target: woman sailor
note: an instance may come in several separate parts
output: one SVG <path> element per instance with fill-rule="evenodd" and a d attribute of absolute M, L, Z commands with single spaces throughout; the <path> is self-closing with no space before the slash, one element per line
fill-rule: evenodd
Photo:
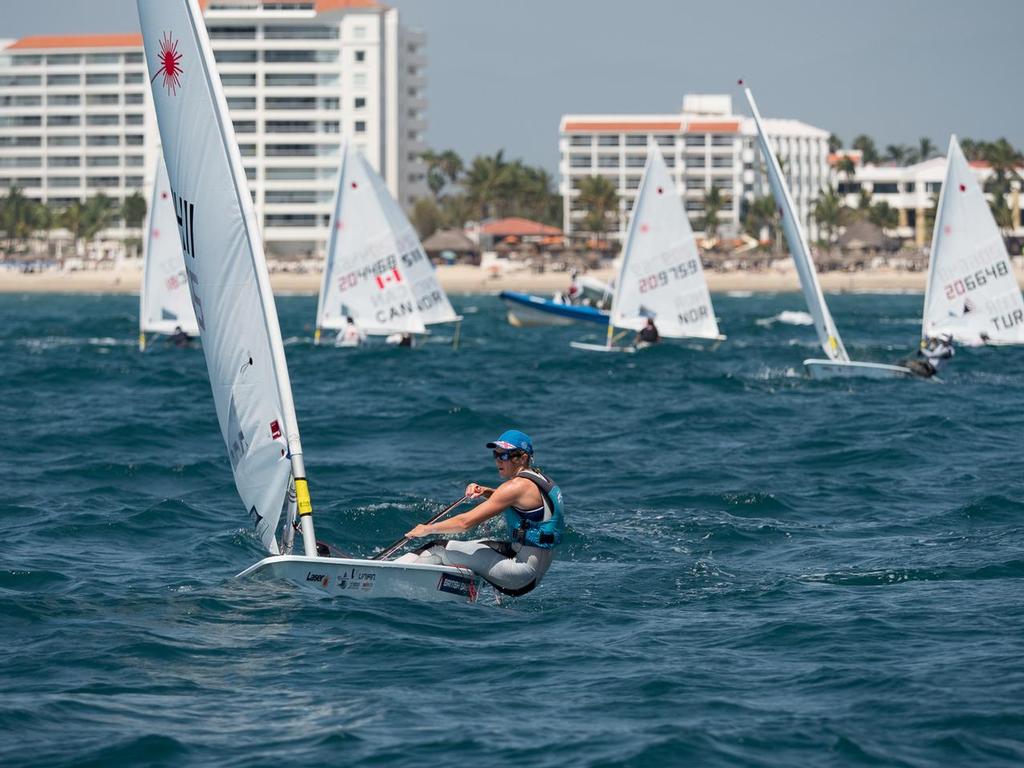
<path fill-rule="evenodd" d="M 471 482 L 466 489 L 466 497 L 486 499 L 473 510 L 434 524 L 418 525 L 405 535 L 409 538 L 418 538 L 435 534 L 450 534 L 466 532 L 503 512 L 509 528 L 510 541 L 474 540 L 436 540 L 401 558 L 397 562 L 434 563 L 467 568 L 480 575 L 502 593 L 514 596 L 523 595 L 535 588 L 551 564 L 556 546 L 560 543 L 564 528 L 561 491 L 548 476 L 532 465 L 533 445 L 529 437 L 518 430 L 509 430 L 485 447 L 492 449 L 498 472 L 504 482 L 494 489 Z"/>

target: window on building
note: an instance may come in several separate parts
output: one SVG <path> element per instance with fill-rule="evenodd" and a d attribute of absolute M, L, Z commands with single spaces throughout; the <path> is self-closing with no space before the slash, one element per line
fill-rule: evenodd
<path fill-rule="evenodd" d="M 242 157 L 254 157 L 256 154 L 256 144 L 239 144 L 240 153 Z"/>
<path fill-rule="evenodd" d="M 81 142 L 81 136 L 49 136 L 47 139 L 48 146 L 79 146 Z"/>
<path fill-rule="evenodd" d="M 81 100 L 80 96 L 76 94 L 47 94 L 47 106 L 70 106 L 79 105 Z"/>
<path fill-rule="evenodd" d="M 209 36 L 212 40 L 219 39 L 256 39 L 256 28 L 253 26 L 216 26 L 212 25 L 207 27 Z"/>
<path fill-rule="evenodd" d="M 366 121 L 355 121 L 354 126 L 354 131 L 357 133 L 364 133 L 366 130 Z"/>
<path fill-rule="evenodd" d="M 317 76 L 313 74 L 265 74 L 265 83 L 267 87 L 312 87 L 317 85 Z"/>
<path fill-rule="evenodd" d="M 64 86 L 70 86 L 79 85 L 81 81 L 80 74 L 49 74 L 47 77 L 47 85 L 59 87 Z M 4 83 L 0 82 L 0 86 Z"/>
<path fill-rule="evenodd" d="M 116 135 L 91 135 L 86 137 L 86 146 L 116 146 L 120 144 L 120 138 Z"/>
<path fill-rule="evenodd" d="M 685 138 L 685 146 L 690 147 L 702 147 L 706 145 L 706 136 L 703 134 L 698 134 L 696 135 L 687 135 Z"/>
<path fill-rule="evenodd" d="M 296 156 L 311 157 L 317 154 L 315 145 L 309 144 L 268 144 L 265 148 L 266 157 L 279 157 Z"/>
<path fill-rule="evenodd" d="M 676 159 L 674 155 L 662 155 L 663 159 L 667 167 L 674 168 L 676 164 Z"/>
<path fill-rule="evenodd" d="M 706 161 L 705 157 L 697 155 L 699 156 L 688 156 L 686 160 L 686 167 L 691 168 L 704 168 L 706 165 Z"/>
<path fill-rule="evenodd" d="M 41 145 L 41 137 L 37 136 L 0 136 L 0 147 L 37 147 Z"/>
<path fill-rule="evenodd" d="M 711 145 L 714 147 L 732 147 L 734 143 L 734 138 L 732 135 L 714 134 L 711 137 Z"/>
<path fill-rule="evenodd" d="M 85 60 L 87 65 L 119 64 L 121 59 L 121 54 L 117 53 L 87 53 Z"/>
<path fill-rule="evenodd" d="M 81 63 L 81 54 L 50 54 L 46 56 L 46 61 L 49 66 L 76 65 Z"/>
<path fill-rule="evenodd" d="M 42 158 L 38 157 L 6 157 L 0 156 L 0 167 L 24 168 L 29 167 L 31 168 L 40 167 L 42 163 Z"/>
<path fill-rule="evenodd" d="M 125 105 L 138 105 L 144 103 L 144 95 L 141 93 L 126 93 L 124 99 Z"/>
<path fill-rule="evenodd" d="M 355 62 L 360 63 L 365 62 L 366 58 L 366 50 L 356 50 L 354 53 L 354 58 Z"/>
<path fill-rule="evenodd" d="M 257 52 L 253 50 L 216 50 L 214 53 L 215 61 L 222 64 L 245 63 L 255 63 L 257 60 Z"/>
<path fill-rule="evenodd" d="M 570 168 L 587 168 L 591 167 L 591 158 L 590 154 L 570 154 L 569 160 L 570 160 Z"/>
<path fill-rule="evenodd" d="M 144 116 L 140 114 L 129 114 L 125 116 L 125 125 L 134 126 L 139 126 L 144 124 Z"/>
<path fill-rule="evenodd" d="M 86 99 L 86 104 L 92 106 L 99 106 L 104 105 L 108 106 L 117 105 L 120 103 L 120 98 L 118 94 L 87 94 Z"/>
<path fill-rule="evenodd" d="M 225 87 L 254 87 L 256 84 L 256 74 L 221 74 L 222 85 Z"/>
<path fill-rule="evenodd" d="M 86 177 L 86 186 L 91 188 L 108 187 L 116 187 L 120 186 L 120 177 L 116 176 L 99 176 L 95 177 Z"/>
<path fill-rule="evenodd" d="M 267 24 L 264 29 L 264 38 L 269 40 L 282 39 L 338 39 L 339 35 L 337 25 L 309 25 L 305 26 L 295 25 L 273 25 Z"/>
<path fill-rule="evenodd" d="M 626 155 L 626 167 L 631 168 L 644 167 L 646 160 L 646 155 Z"/>
<path fill-rule="evenodd" d="M 119 75 L 116 73 L 86 73 L 86 85 L 108 85 L 117 84 L 119 81 Z"/>
<path fill-rule="evenodd" d="M 876 182 L 873 186 L 873 194 L 894 194 L 898 193 L 898 184 L 894 182 L 890 183 L 887 182 L 883 183 Z"/>
<path fill-rule="evenodd" d="M 904 187 L 904 192 L 911 193 L 916 191 L 916 186 L 915 182 L 905 182 Z"/>
<path fill-rule="evenodd" d="M 616 134 L 605 134 L 598 136 L 598 146 L 603 147 L 617 147 L 620 143 L 620 137 Z"/>
<path fill-rule="evenodd" d="M 229 110 L 246 111 L 251 111 L 256 109 L 256 101 L 255 97 L 227 97 L 226 99 Z"/>
<path fill-rule="evenodd" d="M 265 228 L 278 227 L 287 228 L 310 227 L 316 226 L 316 219 L 315 215 L 300 214 L 271 214 L 265 216 Z"/>
<path fill-rule="evenodd" d="M 81 124 L 81 118 L 77 115 L 52 115 L 47 118 L 47 125 L 53 127 L 60 127 L 77 126 Z M 38 125 L 38 118 L 36 118 L 37 122 L 34 124 Z"/>
<path fill-rule="evenodd" d="M 266 168 L 266 178 L 268 181 L 273 180 L 290 181 L 297 180 L 312 180 L 316 178 L 316 169 L 312 168 Z"/>
<path fill-rule="evenodd" d="M 91 114 L 86 116 L 86 125 L 91 126 L 112 126 L 120 124 L 120 116 L 116 114 Z"/>
<path fill-rule="evenodd" d="M 712 157 L 712 168 L 731 168 L 733 165 L 733 159 L 731 155 L 726 156 L 716 156 Z"/>
<path fill-rule="evenodd" d="M 699 200 L 686 200 L 686 211 L 691 212 L 703 213 L 704 208 L 703 206 L 703 202 Z"/>
<path fill-rule="evenodd" d="M 120 157 L 115 155 L 110 156 L 91 156 L 86 158 L 86 167 L 112 167 L 120 165 Z"/>
<path fill-rule="evenodd" d="M 143 185 L 143 176 L 127 176 L 125 179 L 125 187 L 130 188 L 141 188 Z"/>
<path fill-rule="evenodd" d="M 125 159 L 125 165 L 129 167 L 139 167 L 144 164 L 144 160 L 143 156 L 139 155 L 128 155 Z"/>
<path fill-rule="evenodd" d="M 588 135 L 572 135 L 569 140 L 570 146 L 577 147 L 588 147 L 592 145 L 592 137 Z"/>
<path fill-rule="evenodd" d="M 367 101 L 365 97 L 355 97 L 354 104 L 354 109 L 362 109 L 366 107 L 366 101 Z"/>
<path fill-rule="evenodd" d="M 264 52 L 264 61 L 267 63 L 313 63 L 319 60 L 318 51 L 312 50 L 269 50 Z"/>
<path fill-rule="evenodd" d="M 141 52 L 132 52 L 124 54 L 124 64 L 141 64 L 144 62 L 143 55 Z"/>
<path fill-rule="evenodd" d="M 265 108 L 268 110 L 316 110 L 316 99 L 313 97 L 266 97 L 264 101 Z"/>
<path fill-rule="evenodd" d="M 670 134 L 661 134 L 653 136 L 657 145 L 662 146 L 674 146 L 675 142 L 675 137 Z"/>
<path fill-rule="evenodd" d="M 43 97 L 30 95 L 0 95 L 0 106 L 41 106 Z"/>
<path fill-rule="evenodd" d="M 81 178 L 77 176 L 48 176 L 47 186 L 50 187 L 60 188 L 77 187 L 81 185 Z"/>
<path fill-rule="evenodd" d="M 42 62 L 42 55 L 15 55 L 10 60 L 12 65 L 16 67 L 21 66 L 39 66 Z"/>
<path fill-rule="evenodd" d="M 627 135 L 625 140 L 627 147 L 631 147 L 646 146 L 648 143 L 648 135 L 637 135 Z"/>
<path fill-rule="evenodd" d="M 325 121 L 321 123 L 323 133 L 330 133 L 335 134 L 340 133 L 340 121 Z"/>
<path fill-rule="evenodd" d="M 598 160 L 598 168 L 617 168 L 619 165 L 619 159 L 617 155 L 599 155 Z"/>
<path fill-rule="evenodd" d="M 340 109 L 340 98 L 323 98 L 319 100 L 319 108 L 322 110 L 335 111 Z"/>
<path fill-rule="evenodd" d="M 639 187 L 641 178 L 639 175 L 627 175 L 626 178 L 625 189 L 636 189 Z"/>
<path fill-rule="evenodd" d="M 269 134 L 272 133 L 313 133 L 316 129 L 316 123 L 313 121 L 297 121 L 267 120 L 265 126 L 265 132 Z"/>
<path fill-rule="evenodd" d="M 247 134 L 256 132 L 256 122 L 245 120 L 243 121 L 232 121 L 236 133 Z"/>
<path fill-rule="evenodd" d="M 136 135 L 127 135 L 125 138 L 125 144 L 129 146 L 140 146 L 144 144 L 144 140 L 142 135 Z"/>

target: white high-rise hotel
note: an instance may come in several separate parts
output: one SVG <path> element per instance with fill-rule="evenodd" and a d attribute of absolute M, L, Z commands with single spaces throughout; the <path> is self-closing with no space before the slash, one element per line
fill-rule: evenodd
<path fill-rule="evenodd" d="M 202 0 L 205 19 L 268 251 L 279 254 L 306 253 L 324 247 L 343 137 L 362 150 L 404 207 L 427 192 L 420 155 L 425 148 L 424 36 L 401 26 L 398 11 L 371 0 Z M 160 144 L 140 35 L 27 37 L 0 43 L 0 190 L 16 185 L 29 197 L 60 207 L 101 192 L 119 202 L 135 191 L 148 197 Z"/>
<path fill-rule="evenodd" d="M 755 143 L 756 129 L 752 118 L 733 114 L 730 95 L 686 95 L 681 113 L 652 115 L 563 115 L 560 127 L 560 171 L 566 233 L 580 232 L 585 212 L 578 202 L 580 180 L 595 175 L 607 177 L 616 187 L 619 198 L 619 226 L 616 236 L 622 239 L 641 178 L 649 144 L 658 145 L 676 182 L 678 191 L 698 232 L 704 212 L 704 194 L 713 187 L 720 190 L 724 203 L 719 213 L 719 235 L 733 237 L 741 231 L 741 202 L 770 194 Z M 810 214 L 813 203 L 830 179 L 828 131 L 790 119 L 764 119 L 765 128 L 787 176 L 797 212 L 813 240 L 817 235 L 817 227 Z"/>

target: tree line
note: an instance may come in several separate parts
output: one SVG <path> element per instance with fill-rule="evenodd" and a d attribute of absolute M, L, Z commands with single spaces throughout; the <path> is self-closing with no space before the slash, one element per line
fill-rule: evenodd
<path fill-rule="evenodd" d="M 0 198 L 0 230 L 4 235 L 8 252 L 15 250 L 17 245 L 43 233 L 48 241 L 54 229 L 63 229 L 70 233 L 77 247 L 96 238 L 100 232 L 113 226 L 121 219 L 129 228 L 140 228 L 147 212 L 147 204 L 142 195 L 137 192 L 127 196 L 121 205 L 101 192 L 83 201 L 76 201 L 59 209 L 25 196 L 19 187 L 11 187 L 6 195 Z"/>

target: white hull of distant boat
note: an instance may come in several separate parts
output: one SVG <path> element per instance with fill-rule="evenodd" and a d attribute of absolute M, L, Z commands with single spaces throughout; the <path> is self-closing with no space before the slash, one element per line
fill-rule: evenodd
<path fill-rule="evenodd" d="M 326 595 L 366 598 L 403 598 L 432 602 L 475 602 L 482 580 L 470 571 L 442 565 L 410 564 L 350 558 L 316 557 L 293 555 L 279 555 L 265 558 L 239 574 L 239 578 L 245 577 L 281 579 Z"/>
<path fill-rule="evenodd" d="M 570 346 L 575 349 L 586 351 L 609 353 L 634 353 L 638 351 L 638 346 L 611 346 L 604 344 L 595 344 L 575 341 L 571 341 Z"/>
<path fill-rule="evenodd" d="M 568 326 L 577 323 L 575 319 L 530 307 L 523 304 L 512 305 L 507 303 L 507 322 L 514 327 Z"/>
<path fill-rule="evenodd" d="M 840 378 L 861 378 L 878 379 L 911 377 L 915 374 L 908 368 L 901 366 L 887 364 L 855 361 L 838 361 L 823 359 L 808 359 L 803 362 L 810 377 L 817 380 Z"/>

